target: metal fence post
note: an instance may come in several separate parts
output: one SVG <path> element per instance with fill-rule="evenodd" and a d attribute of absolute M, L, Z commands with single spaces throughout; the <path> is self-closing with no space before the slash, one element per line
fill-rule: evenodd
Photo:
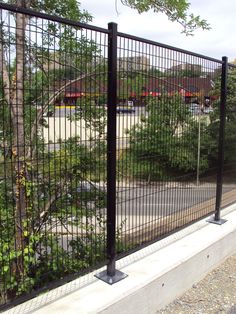
<path fill-rule="evenodd" d="M 115 269 L 116 245 L 116 128 L 116 114 L 117 92 L 117 23 L 109 23 L 108 26 L 109 31 L 108 44 L 108 79 L 107 104 L 108 108 L 107 125 L 107 255 L 108 261 L 107 268 L 108 269 L 95 276 L 98 278 L 110 284 L 117 282 L 126 277 L 127 275 Z"/>
<path fill-rule="evenodd" d="M 223 63 L 222 66 L 221 85 L 220 108 L 220 125 L 219 130 L 218 153 L 218 164 L 217 177 L 216 196 L 215 213 L 214 217 L 208 220 L 209 222 L 221 225 L 222 224 L 226 222 L 226 220 L 220 218 L 221 205 L 222 197 L 223 173 L 224 161 L 224 155 L 225 133 L 225 129 L 226 111 L 227 89 L 228 64 L 228 60 L 227 56 L 222 58 Z"/>

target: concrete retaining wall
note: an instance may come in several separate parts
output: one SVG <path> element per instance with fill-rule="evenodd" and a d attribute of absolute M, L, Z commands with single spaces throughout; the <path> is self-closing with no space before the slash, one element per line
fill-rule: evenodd
<path fill-rule="evenodd" d="M 163 307 L 174 299 L 182 294 L 194 284 L 204 277 L 206 273 L 213 269 L 226 258 L 236 252 L 236 204 L 230 206 L 223 211 L 224 218 L 228 221 L 221 226 L 210 224 L 203 220 L 177 233 L 129 256 L 117 262 L 117 268 L 127 274 L 127 278 L 111 286 L 93 277 L 93 274 L 85 276 L 16 307 L 8 312 L 9 313 L 67 314 L 109 313 L 116 314 L 152 314 Z"/>

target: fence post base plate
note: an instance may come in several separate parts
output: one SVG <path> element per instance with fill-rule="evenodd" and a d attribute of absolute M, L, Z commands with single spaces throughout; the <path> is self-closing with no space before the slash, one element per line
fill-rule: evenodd
<path fill-rule="evenodd" d="M 228 221 L 225 219 L 221 219 L 217 220 L 216 221 L 214 217 L 212 217 L 206 220 L 207 222 L 219 225 L 225 224 L 224 223 Z"/>
<path fill-rule="evenodd" d="M 127 277 L 128 275 L 118 270 L 116 270 L 114 276 L 110 276 L 107 274 L 107 270 L 106 270 L 94 276 L 97 278 L 111 285 Z"/>

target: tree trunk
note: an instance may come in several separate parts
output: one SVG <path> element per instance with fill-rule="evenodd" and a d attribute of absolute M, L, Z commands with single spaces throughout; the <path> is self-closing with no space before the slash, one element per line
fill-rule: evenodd
<path fill-rule="evenodd" d="M 15 185 L 15 251 L 23 253 L 25 246 L 23 223 L 26 218 L 27 199 L 26 198 L 26 173 L 25 150 L 24 116 L 24 51 L 25 39 L 26 17 L 23 15 L 17 13 L 16 18 L 16 69 L 12 79 L 11 100 L 10 99 L 11 104 L 13 136 L 13 147 L 12 151 L 14 158 L 15 174 L 16 178 Z M 23 254 L 21 254 L 17 261 L 15 271 L 18 279 L 24 271 Z M 20 7 L 22 1 L 17 1 L 17 3 Z"/>

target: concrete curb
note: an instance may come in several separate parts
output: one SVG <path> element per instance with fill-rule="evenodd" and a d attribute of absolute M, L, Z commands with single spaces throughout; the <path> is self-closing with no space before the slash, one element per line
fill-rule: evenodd
<path fill-rule="evenodd" d="M 97 313 L 128 314 L 126 313 L 145 314 L 154 313 L 182 294 L 194 284 L 203 278 L 205 274 L 214 268 L 225 259 L 236 252 L 236 203 L 226 208 L 222 214 L 227 222 L 221 226 L 207 223 L 205 219 L 179 232 L 117 262 L 117 268 L 128 274 L 127 278 L 111 286 L 97 279 L 87 280 L 88 285 L 78 286 L 82 279 L 85 283 L 87 277 L 85 276 L 36 298 L 27 302 L 6 312 L 10 313 L 36 313 L 44 314 L 77 313 L 82 314 Z M 74 285 L 74 289 L 70 288 Z"/>

